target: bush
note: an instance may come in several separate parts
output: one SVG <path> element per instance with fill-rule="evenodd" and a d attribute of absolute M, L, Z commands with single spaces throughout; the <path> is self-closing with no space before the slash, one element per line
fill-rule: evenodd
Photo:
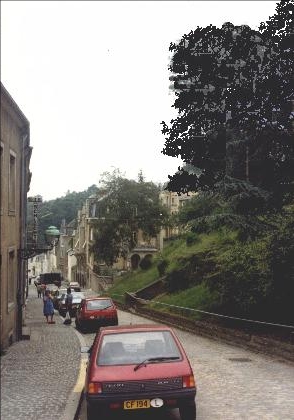
<path fill-rule="evenodd" d="M 188 288 L 189 284 L 189 278 L 187 274 L 186 270 L 175 270 L 168 274 L 166 279 L 168 292 L 171 293 Z"/>
<path fill-rule="evenodd" d="M 158 273 L 159 271 L 159 276 L 161 277 L 165 274 L 167 266 L 168 266 L 168 261 L 165 259 L 161 260 L 157 265 Z"/>
<path fill-rule="evenodd" d="M 152 265 L 152 263 L 151 258 L 145 257 L 144 257 L 139 264 L 140 268 L 143 270 L 148 270 Z"/>
<path fill-rule="evenodd" d="M 189 246 L 190 246 L 200 241 L 199 236 L 196 234 L 192 232 L 191 232 L 187 234 L 186 239 L 186 245 Z"/>

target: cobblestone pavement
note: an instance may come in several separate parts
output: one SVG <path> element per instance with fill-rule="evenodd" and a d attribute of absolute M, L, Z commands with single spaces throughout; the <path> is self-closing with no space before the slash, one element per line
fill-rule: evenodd
<path fill-rule="evenodd" d="M 74 328 L 63 325 L 63 321 L 57 314 L 53 317 L 57 324 L 47 324 L 43 315 L 43 307 L 42 300 L 37 298 L 36 288 L 33 284 L 30 288 L 26 312 L 26 324 L 30 331 L 30 340 L 19 341 L 10 347 L 5 355 L 1 357 L 1 419 L 6 420 L 56 420 L 63 414 L 68 397 L 76 382 L 80 366 L 80 343 L 75 333 Z"/>
<path fill-rule="evenodd" d="M 198 390 L 196 399 L 197 405 L 197 420 L 294 420 L 294 364 L 282 362 L 277 359 L 244 349 L 175 329 L 175 331 L 183 344 L 194 370 Z M 153 420 L 158 419 L 163 420 L 167 419 L 180 420 L 178 409 L 165 415 L 154 416 L 154 414 L 132 413 L 127 418 Z M 127 312 L 119 311 L 119 324 L 142 323 L 152 323 L 153 322 L 144 318 Z M 87 345 L 91 345 L 95 334 L 84 334 Z M 86 411 L 84 401 L 79 419 L 86 420 Z M 119 416 L 114 419 L 126 418 Z"/>

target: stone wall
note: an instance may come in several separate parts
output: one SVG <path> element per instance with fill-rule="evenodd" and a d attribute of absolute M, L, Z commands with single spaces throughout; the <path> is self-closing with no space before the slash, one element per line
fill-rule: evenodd
<path fill-rule="evenodd" d="M 270 337 L 260 335 L 240 329 L 234 328 L 228 328 L 209 322 L 192 320 L 183 316 L 173 314 L 159 311 L 149 307 L 141 301 L 137 299 L 136 294 L 125 293 L 125 305 L 115 302 L 121 309 L 131 311 L 158 322 L 163 323 L 197 334 L 210 338 L 223 341 L 234 345 L 250 349 L 254 351 L 260 352 L 294 362 L 294 343 L 279 341 Z"/>

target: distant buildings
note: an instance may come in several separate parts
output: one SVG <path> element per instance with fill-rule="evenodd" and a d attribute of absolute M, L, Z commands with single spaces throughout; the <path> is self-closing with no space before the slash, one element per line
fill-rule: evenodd
<path fill-rule="evenodd" d="M 197 193 L 193 192 L 186 194 L 181 193 L 180 195 L 176 192 L 166 191 L 168 190 L 164 190 L 160 192 L 160 199 L 162 203 L 167 209 L 169 215 L 171 216 L 178 213 L 180 209 L 184 206 L 187 201 L 191 200 Z M 169 239 L 176 236 L 180 234 L 178 226 L 171 227 L 166 227 L 161 230 L 160 237 L 161 242 L 164 240 Z M 163 244 L 160 246 L 163 247 Z"/>
<path fill-rule="evenodd" d="M 32 149 L 30 145 L 30 131 L 29 122 L 12 97 L 1 83 L 1 160 L 0 164 L 1 172 L 0 230 L 1 242 L 1 281 L 0 285 L 1 293 L 1 308 L 0 312 L 1 334 L 1 351 L 14 342 L 21 338 L 25 300 L 25 290 L 27 278 L 27 262 L 21 258 L 21 251 L 26 245 L 26 221 L 27 193 L 29 189 L 31 176 L 29 166 Z"/>
<path fill-rule="evenodd" d="M 127 258 L 119 258 L 111 268 L 102 263 L 99 263 L 94 260 L 94 256 L 91 250 L 94 238 L 97 220 L 105 218 L 107 214 L 104 203 L 105 196 L 101 196 L 91 195 L 85 202 L 81 209 L 78 211 L 75 229 L 73 221 L 66 227 L 65 225 L 61 226 L 61 236 L 58 248 L 60 265 L 57 264 L 58 268 L 62 270 L 64 277 L 71 281 L 78 281 L 82 287 L 91 288 L 98 292 L 108 287 L 112 282 L 112 278 L 113 272 L 123 271 L 138 268 L 140 261 L 144 258 L 151 258 L 163 248 L 164 240 L 169 239 L 179 234 L 179 227 L 168 228 L 164 228 L 154 237 L 146 238 L 141 230 L 134 232 L 134 237 L 136 244 L 129 252 Z M 168 213 L 171 215 L 177 213 L 182 206 L 195 195 L 195 193 L 178 195 L 177 193 L 163 190 L 160 194 L 160 199 L 163 205 L 167 207 Z"/>

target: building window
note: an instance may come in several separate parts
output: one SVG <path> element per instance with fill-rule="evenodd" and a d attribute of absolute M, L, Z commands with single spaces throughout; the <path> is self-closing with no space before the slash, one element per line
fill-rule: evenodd
<path fill-rule="evenodd" d="M 90 212 L 90 217 L 94 218 L 95 216 L 96 218 L 96 203 L 94 203 L 91 205 Z"/>
<path fill-rule="evenodd" d="M 1 155 L 0 158 L 0 173 L 1 171 L 0 178 L 0 209 L 1 215 L 3 212 L 3 198 L 4 174 L 4 169 L 3 171 L 4 163 L 4 145 L 1 141 L 0 150 Z"/>
<path fill-rule="evenodd" d="M 15 293 L 16 273 L 16 268 L 15 266 L 16 262 L 14 249 L 8 252 L 8 276 L 7 293 L 8 307 L 8 311 L 13 306 L 14 302 Z"/>
<path fill-rule="evenodd" d="M 134 231 L 133 230 L 132 235 L 134 243 L 137 243 L 138 242 L 138 238 L 137 233 L 138 232 Z"/>
<path fill-rule="evenodd" d="M 14 153 L 10 151 L 9 171 L 9 211 L 11 211 L 15 212 L 16 205 L 15 200 L 16 202 L 16 157 Z"/>

